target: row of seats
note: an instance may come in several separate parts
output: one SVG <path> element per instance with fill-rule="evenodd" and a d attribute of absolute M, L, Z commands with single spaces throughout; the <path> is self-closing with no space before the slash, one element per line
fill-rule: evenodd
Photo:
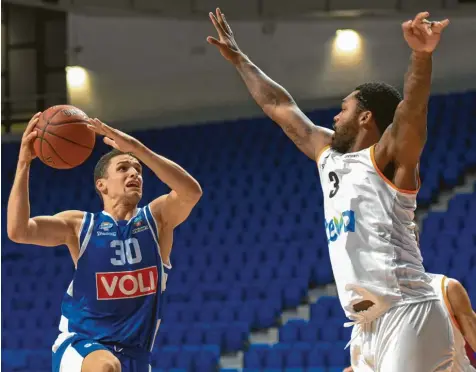
<path fill-rule="evenodd" d="M 321 324 L 317 324 L 301 320 L 290 321 L 280 328 L 279 333 L 279 342 L 286 343 L 304 342 L 313 344 L 321 341 L 330 342 L 339 342 L 337 341 L 348 342 L 350 339 L 352 329 L 344 327 L 342 319 L 332 319 L 325 321 L 321 321 Z"/>
<path fill-rule="evenodd" d="M 202 304 L 202 309 L 195 305 L 189 307 L 187 303 L 183 304 L 168 304 L 167 308 L 164 315 L 164 322 L 171 324 L 192 324 L 195 322 L 231 322 L 235 321 L 239 322 L 243 322 L 256 329 L 269 327 L 275 324 L 278 316 L 283 306 L 278 302 L 273 300 L 251 300 L 244 302 L 235 302 L 225 303 L 214 305 Z"/>
<path fill-rule="evenodd" d="M 200 345 L 205 344 L 217 346 L 221 352 L 235 352 L 241 350 L 244 346 L 248 339 L 250 331 L 249 325 L 245 322 L 213 323 L 198 323 L 191 325 L 186 325 L 172 324 L 165 322 L 161 327 L 156 339 L 156 349 L 161 349 L 166 346 L 195 345 Z"/>
<path fill-rule="evenodd" d="M 181 369 L 192 372 L 215 372 L 217 367 L 220 353 L 218 346 L 210 345 L 192 346 L 186 345 L 181 347 L 169 346 L 162 347 L 155 351 L 152 358 L 152 367 L 167 370 L 176 369 Z"/>
<path fill-rule="evenodd" d="M 350 364 L 350 356 L 348 350 L 344 350 L 346 342 L 321 342 L 313 344 L 307 343 L 294 343 L 290 344 L 282 343 L 278 343 L 273 345 L 261 344 L 257 344 L 251 345 L 244 358 L 244 367 L 249 368 L 261 369 L 264 368 L 274 368 L 278 369 L 287 368 L 302 368 L 321 367 L 344 366 Z"/>

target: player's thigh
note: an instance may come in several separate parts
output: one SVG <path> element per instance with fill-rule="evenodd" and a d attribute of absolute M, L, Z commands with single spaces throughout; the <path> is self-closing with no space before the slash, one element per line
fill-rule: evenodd
<path fill-rule="evenodd" d="M 121 364 L 118 358 L 111 352 L 107 350 L 96 350 L 85 357 L 82 364 L 81 372 L 121 372 Z"/>
<path fill-rule="evenodd" d="M 453 361 L 454 349 L 451 325 L 439 301 L 430 301 L 411 305 L 397 309 L 388 317 L 379 330 L 379 342 L 376 353 L 377 367 L 377 372 L 443 372 L 450 371 Z"/>

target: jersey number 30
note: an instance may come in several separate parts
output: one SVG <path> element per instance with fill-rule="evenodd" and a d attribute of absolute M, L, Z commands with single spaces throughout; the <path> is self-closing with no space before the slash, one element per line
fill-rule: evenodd
<path fill-rule="evenodd" d="M 129 238 L 124 241 L 120 240 L 114 240 L 110 243 L 111 248 L 119 248 L 115 250 L 116 257 L 111 258 L 111 263 L 116 266 L 122 266 L 126 264 L 126 262 L 129 264 L 135 264 L 141 262 L 142 258 L 139 242 L 136 238 Z"/>

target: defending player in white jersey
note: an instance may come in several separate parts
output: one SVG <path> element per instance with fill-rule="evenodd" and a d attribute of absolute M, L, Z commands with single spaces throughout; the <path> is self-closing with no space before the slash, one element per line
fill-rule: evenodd
<path fill-rule="evenodd" d="M 476 368 L 472 365 L 468 355 L 466 341 L 472 349 L 476 351 L 476 314 L 472 308 L 469 297 L 465 289 L 461 283 L 455 279 L 439 274 L 428 274 L 433 278 L 431 283 L 439 297 L 441 302 L 444 304 L 447 315 L 451 321 L 455 343 L 455 354 L 452 372 L 476 372 Z M 343 372 L 354 372 L 353 368 L 349 365 Z"/>
<path fill-rule="evenodd" d="M 471 302 L 466 290 L 460 282 L 455 279 L 439 274 L 429 274 L 432 279 L 431 283 L 440 300 L 444 305 L 447 316 L 450 318 L 455 342 L 455 354 L 452 372 L 471 372 L 476 371 L 474 364 L 469 358 L 469 354 L 476 350 L 476 314 L 472 308 Z M 415 225 L 416 239 L 419 246 L 419 230 L 418 225 Z M 348 366 L 343 372 L 354 372 L 353 366 Z"/>
<path fill-rule="evenodd" d="M 414 212 L 416 208 L 416 196 L 420 186 L 418 166 L 427 135 L 426 123 L 431 81 L 432 55 L 440 40 L 441 33 L 450 21 L 428 22 L 428 12 L 419 13 L 414 19 L 403 23 L 403 36 L 412 50 L 410 67 L 405 79 L 403 100 L 395 88 L 383 83 L 367 83 L 356 88 L 343 100 L 342 110 L 334 119 L 335 132 L 313 124 L 300 109 L 287 91 L 264 74 L 239 48 L 230 27 L 221 11 L 209 15 L 220 38 L 208 37 L 207 41 L 218 48 L 223 57 L 235 66 L 253 97 L 267 115 L 279 125 L 300 150 L 317 163 L 324 195 L 325 224 L 332 267 L 342 307 L 354 326 L 351 342 L 351 353 L 365 356 L 357 371 L 417 372 L 450 371 L 453 363 L 454 343 L 451 325 L 424 269 L 414 233 Z"/>

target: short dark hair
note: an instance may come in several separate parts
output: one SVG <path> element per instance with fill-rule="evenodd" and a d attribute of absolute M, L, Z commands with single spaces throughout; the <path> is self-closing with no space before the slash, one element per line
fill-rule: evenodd
<path fill-rule="evenodd" d="M 367 110 L 371 112 L 381 135 L 393 121 L 394 115 L 398 104 L 402 101 L 402 97 L 396 88 L 384 82 L 370 82 L 358 86 L 354 89 L 359 92 L 355 96 L 359 103 L 359 107 L 363 110 Z"/>
<path fill-rule="evenodd" d="M 134 157 L 136 157 L 130 153 L 125 153 L 119 150 L 115 149 L 114 149 L 109 152 L 103 155 L 99 160 L 96 165 L 94 169 L 94 182 L 96 191 L 101 198 L 102 200 L 101 192 L 97 189 L 96 185 L 96 181 L 101 178 L 103 178 L 106 174 L 109 165 L 112 158 L 122 155 L 130 155 Z"/>

